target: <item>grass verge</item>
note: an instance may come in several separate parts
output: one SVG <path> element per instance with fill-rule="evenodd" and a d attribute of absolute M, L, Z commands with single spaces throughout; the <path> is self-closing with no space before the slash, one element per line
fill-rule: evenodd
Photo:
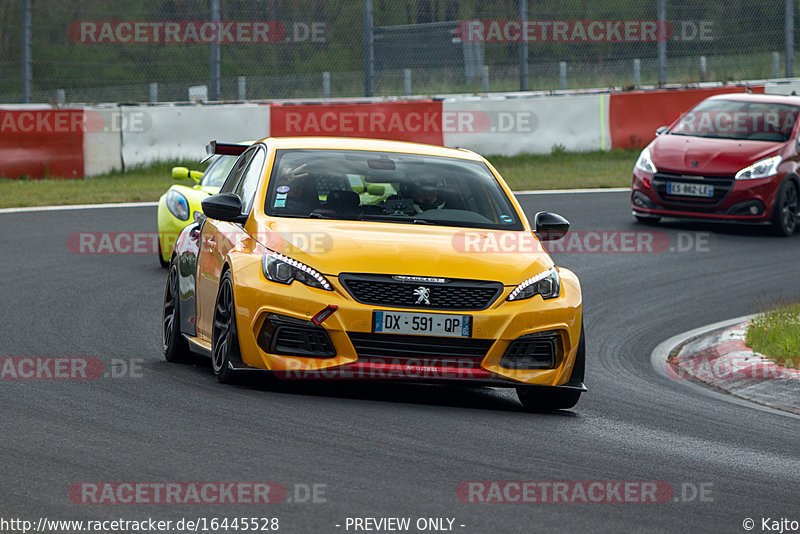
<path fill-rule="evenodd" d="M 85 204 L 124 202 L 155 201 L 174 183 L 170 171 L 173 166 L 180 165 L 199 170 L 204 169 L 195 161 L 170 161 L 85 179 L 48 179 L 40 180 L 0 178 L 0 208 L 52 205 Z M 632 168 L 638 154 L 638 150 L 619 150 L 576 153 L 554 150 L 553 154 L 547 155 L 494 156 L 488 158 L 514 190 L 541 189 L 604 188 L 629 186 Z"/>
<path fill-rule="evenodd" d="M 779 303 L 753 319 L 747 329 L 746 336 L 746 343 L 749 347 L 782 365 L 788 367 L 797 368 L 800 364 L 800 302 L 784 302 Z"/>

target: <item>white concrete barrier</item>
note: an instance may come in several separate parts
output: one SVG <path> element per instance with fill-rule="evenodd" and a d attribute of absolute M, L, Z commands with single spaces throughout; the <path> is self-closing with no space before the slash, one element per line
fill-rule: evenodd
<path fill-rule="evenodd" d="M 445 100 L 443 104 L 443 126 L 445 146 L 467 148 L 488 155 L 514 155 L 526 153 L 550 153 L 554 146 L 560 146 L 569 151 L 605 150 L 610 148 L 608 116 L 609 102 L 608 94 L 599 94 L 503 99 L 481 98 L 477 99 Z"/>
<path fill-rule="evenodd" d="M 125 167 L 178 158 L 193 158 L 202 159 L 204 146 L 212 139 L 231 142 L 269 137 L 270 109 L 269 105 L 247 104 L 216 105 L 126 106 L 122 107 L 125 126 L 122 132 L 122 161 Z"/>
<path fill-rule="evenodd" d="M 795 78 L 777 82 L 769 82 L 764 85 L 764 91 L 766 94 L 789 95 L 800 95 L 800 80 Z"/>
<path fill-rule="evenodd" d="M 122 140 L 120 128 L 121 110 L 116 107 L 84 107 L 85 118 L 84 123 L 86 128 L 83 140 L 84 176 L 89 177 L 96 176 L 122 169 L 121 149 L 122 145 Z"/>

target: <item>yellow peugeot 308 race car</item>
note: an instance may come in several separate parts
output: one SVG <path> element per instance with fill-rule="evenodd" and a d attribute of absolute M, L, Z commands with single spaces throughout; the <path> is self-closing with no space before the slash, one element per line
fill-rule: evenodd
<path fill-rule="evenodd" d="M 414 380 L 516 388 L 522 404 L 531 410 L 573 408 L 584 390 L 585 345 L 582 321 L 582 297 L 578 279 L 571 271 L 555 266 L 540 241 L 562 238 L 570 224 L 556 213 L 538 212 L 532 227 L 507 185 L 487 160 L 468 150 L 359 138 L 266 138 L 249 146 L 211 142 L 206 151 L 238 156 L 218 194 L 202 200 L 202 216 L 181 231 L 171 256 L 163 306 L 162 350 L 168 361 L 184 361 L 197 354 L 211 357 L 213 373 L 221 382 L 232 382 L 243 374 L 261 370 L 280 379 Z"/>

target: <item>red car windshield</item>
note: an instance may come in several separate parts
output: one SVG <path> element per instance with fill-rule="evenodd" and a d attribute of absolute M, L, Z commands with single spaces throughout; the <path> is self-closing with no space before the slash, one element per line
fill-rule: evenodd
<path fill-rule="evenodd" d="M 670 129 L 669 134 L 724 139 L 763 141 L 781 143 L 787 141 L 791 135 L 800 110 L 796 105 L 786 104 L 717 99 L 703 101 L 681 117 L 677 124 Z"/>

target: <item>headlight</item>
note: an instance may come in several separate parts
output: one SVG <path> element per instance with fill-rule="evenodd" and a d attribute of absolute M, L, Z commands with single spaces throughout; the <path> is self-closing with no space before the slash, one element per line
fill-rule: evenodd
<path fill-rule="evenodd" d="M 739 171 L 735 176 L 736 179 L 750 179 L 763 178 L 777 174 L 777 168 L 782 161 L 782 156 L 774 156 L 759 161 Z"/>
<path fill-rule="evenodd" d="M 174 190 L 169 190 L 166 199 L 166 205 L 168 209 L 174 216 L 180 220 L 185 221 L 189 219 L 189 205 L 186 197 L 182 194 Z"/>
<path fill-rule="evenodd" d="M 658 171 L 651 159 L 649 148 L 642 149 L 642 151 L 634 167 L 646 173 L 654 174 Z"/>
<path fill-rule="evenodd" d="M 522 300 L 530 298 L 538 294 L 544 299 L 557 298 L 560 294 L 560 279 L 557 271 L 555 267 L 545 272 L 530 278 L 519 285 L 508 295 L 507 300 L 512 301 Z"/>
<path fill-rule="evenodd" d="M 289 285 L 296 280 L 310 287 L 332 291 L 333 289 L 331 285 L 324 276 L 312 268 L 298 261 L 274 251 L 269 251 L 262 257 L 262 269 L 266 278 L 275 282 Z"/>

